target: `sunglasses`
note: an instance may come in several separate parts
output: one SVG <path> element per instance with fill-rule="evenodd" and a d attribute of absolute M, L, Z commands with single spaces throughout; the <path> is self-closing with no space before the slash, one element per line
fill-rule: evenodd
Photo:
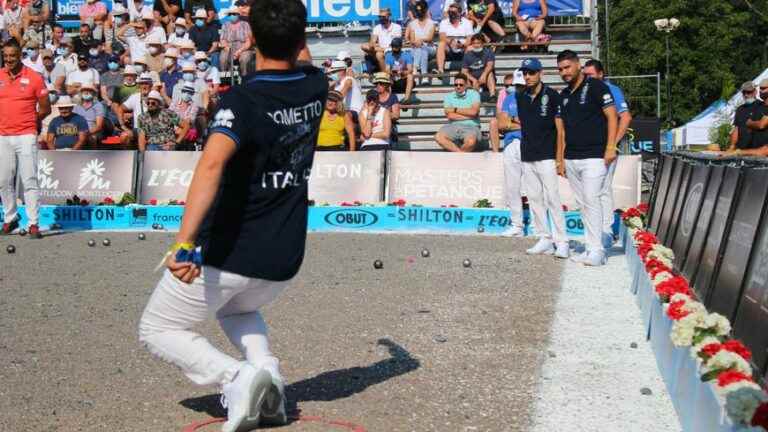
<path fill-rule="evenodd" d="M 454 84 L 454 87 L 458 88 L 462 88 L 466 86 L 466 84 L 462 83 L 458 83 Z"/>
<path fill-rule="evenodd" d="M 149 100 L 148 102 L 147 100 L 147 105 L 150 106 L 156 106 L 160 103 L 154 100 Z"/>
<path fill-rule="evenodd" d="M 537 74 L 539 72 L 537 71 L 527 70 L 523 70 L 522 72 L 524 76 L 532 76 Z"/>
<path fill-rule="evenodd" d="M 759 87 L 760 91 L 768 91 L 768 87 L 760 87 L 760 89 Z"/>

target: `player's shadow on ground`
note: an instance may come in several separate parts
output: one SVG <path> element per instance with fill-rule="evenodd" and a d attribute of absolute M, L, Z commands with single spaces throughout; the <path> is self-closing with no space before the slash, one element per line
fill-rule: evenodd
<path fill-rule="evenodd" d="M 391 357 L 364 367 L 356 367 L 325 372 L 313 377 L 290 384 L 286 388 L 286 396 L 288 400 L 287 412 L 292 413 L 298 413 L 298 403 L 309 401 L 332 401 L 345 398 L 364 391 L 369 387 L 386 381 L 395 377 L 406 374 L 420 367 L 420 362 L 402 347 L 389 339 L 384 338 L 378 340 L 378 344 L 387 347 Z M 187 399 L 180 402 L 183 407 L 199 412 L 204 412 L 214 417 L 225 417 L 227 413 L 220 405 L 218 393 L 201 397 Z"/>

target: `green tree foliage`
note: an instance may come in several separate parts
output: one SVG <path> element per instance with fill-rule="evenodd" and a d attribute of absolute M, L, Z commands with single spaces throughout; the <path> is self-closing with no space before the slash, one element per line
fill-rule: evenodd
<path fill-rule="evenodd" d="M 680 0 L 611 0 L 609 5 L 610 25 L 610 75 L 664 74 L 666 69 L 665 33 L 657 30 L 653 23 L 655 19 L 675 17 L 681 21 L 680 27 L 670 34 L 670 57 L 673 124 L 682 124 L 728 92 L 745 80 L 751 79 L 762 71 L 766 65 L 766 37 L 768 33 L 768 20 L 760 11 L 768 11 L 768 0 L 747 2 L 742 1 Z M 662 78 L 662 117 L 666 117 L 666 84 Z M 599 1 L 601 25 L 601 40 L 604 40 L 604 2 Z M 653 115 L 653 105 L 642 103 L 640 115 Z M 655 94 L 655 83 L 648 82 L 651 92 Z"/>

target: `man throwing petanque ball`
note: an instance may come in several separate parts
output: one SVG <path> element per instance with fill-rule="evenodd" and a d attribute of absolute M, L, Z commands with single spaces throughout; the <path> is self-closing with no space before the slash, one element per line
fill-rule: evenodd
<path fill-rule="evenodd" d="M 139 326 L 140 340 L 155 355 L 178 366 L 194 383 L 222 385 L 224 406 L 229 410 L 222 431 L 249 431 L 261 424 L 283 424 L 287 423 L 283 380 L 278 369 L 278 360 L 269 350 L 266 325 L 258 309 L 274 299 L 289 285 L 302 264 L 306 238 L 308 181 L 328 88 L 325 76 L 319 69 L 299 63 L 309 60 L 304 33 L 307 10 L 300 0 L 260 0 L 250 8 L 250 23 L 256 43 L 256 73 L 224 94 L 212 121 L 211 132 L 189 189 L 182 226 L 164 262 L 167 268 L 146 307 Z M 230 340 L 244 356 L 244 360 L 234 358 L 218 350 L 190 328 L 214 315 Z"/>

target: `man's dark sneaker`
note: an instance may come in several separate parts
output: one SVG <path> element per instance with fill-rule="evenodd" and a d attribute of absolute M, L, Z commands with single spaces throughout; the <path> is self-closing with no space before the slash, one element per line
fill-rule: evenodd
<path fill-rule="evenodd" d="M 13 231 L 19 227 L 19 219 L 17 218 L 12 221 L 12 222 L 3 224 L 1 234 L 4 235 L 10 235 Z"/>
<path fill-rule="evenodd" d="M 31 239 L 42 239 L 42 235 L 39 228 L 37 224 L 30 224 L 28 228 L 28 234 Z"/>

